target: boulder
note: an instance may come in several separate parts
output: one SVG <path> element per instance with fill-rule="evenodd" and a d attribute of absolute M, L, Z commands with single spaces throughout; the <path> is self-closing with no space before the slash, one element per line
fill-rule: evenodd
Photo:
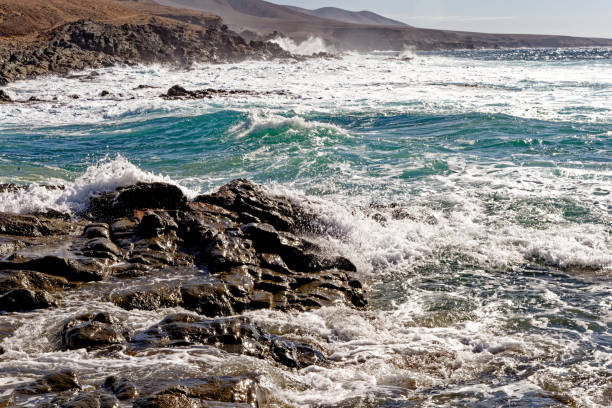
<path fill-rule="evenodd" d="M 237 408 L 258 407 L 258 391 L 259 387 L 256 380 L 247 375 L 234 377 L 207 377 L 199 379 L 190 379 L 182 381 L 177 385 L 168 387 L 135 402 L 133 408 L 153 408 L 222 407 L 232 407 Z"/>
<path fill-rule="evenodd" d="M 104 387 L 110 391 L 121 401 L 134 399 L 139 395 L 139 391 L 133 382 L 125 378 L 118 378 L 115 376 L 110 376 L 105 379 Z"/>
<path fill-rule="evenodd" d="M 12 271 L 0 272 L 0 310 L 9 312 L 24 311 L 54 307 L 59 304 L 59 300 L 50 294 L 72 286 L 66 279 L 31 271 Z"/>
<path fill-rule="evenodd" d="M 62 257 L 54 255 L 48 255 L 36 258 L 21 262 L 13 261 L 0 261 L 0 270 L 25 270 L 36 271 L 55 276 L 62 277 L 73 282 L 87 282 L 104 280 L 108 275 L 108 271 L 103 264 L 93 259 L 73 258 Z"/>
<path fill-rule="evenodd" d="M 74 389 L 80 389 L 81 385 L 75 372 L 68 369 L 49 374 L 31 383 L 19 386 L 16 390 L 19 394 L 33 395 L 54 392 L 56 393 Z"/>
<path fill-rule="evenodd" d="M 186 346 L 192 344 L 210 345 L 231 353 L 248 355 L 259 358 L 272 360 L 290 368 L 301 368 L 316 364 L 325 363 L 326 359 L 322 352 L 305 343 L 289 341 L 279 336 L 270 334 L 252 324 L 248 319 L 242 317 L 209 319 L 189 314 L 174 314 L 167 317 L 158 324 L 144 332 L 135 335 L 132 343 L 136 348 Z"/>
<path fill-rule="evenodd" d="M 0 103 L 10 103 L 12 102 L 12 98 L 4 91 L 0 89 Z M 3 84 L 1 83 L 0 83 L 1 86 Z"/>
<path fill-rule="evenodd" d="M 63 347 L 67 349 L 78 349 L 83 348 L 92 349 L 103 348 L 115 344 L 125 343 L 129 339 L 131 334 L 130 330 L 125 327 L 115 318 L 108 313 L 101 312 L 81 315 L 74 318 L 65 323 L 60 333 L 61 342 Z"/>
<path fill-rule="evenodd" d="M 45 291 L 36 291 L 25 289 L 15 289 L 10 291 L 9 291 L 0 296 L 0 311 L 13 312 L 22 311 L 20 312 L 38 309 L 43 309 L 53 307 L 58 305 L 58 301 Z"/>

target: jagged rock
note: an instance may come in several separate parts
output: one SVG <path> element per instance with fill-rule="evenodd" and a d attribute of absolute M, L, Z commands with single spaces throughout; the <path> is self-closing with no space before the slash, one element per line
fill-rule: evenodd
<path fill-rule="evenodd" d="M 210 21 L 205 30 L 193 30 L 187 25 L 169 25 L 154 19 L 145 24 L 130 24 L 116 25 L 86 20 L 81 20 L 61 25 L 38 37 L 36 41 L 30 45 L 11 47 L 0 54 L 0 86 L 13 81 L 51 73 L 66 74 L 71 71 L 110 66 L 117 64 L 152 63 L 168 63 L 176 65 L 189 65 L 194 61 L 211 62 L 222 62 L 239 61 L 247 59 L 289 58 L 293 56 L 276 44 L 271 43 L 250 45 L 237 34 L 221 27 L 218 21 Z"/>
<path fill-rule="evenodd" d="M 56 292 L 68 287 L 73 287 L 66 279 L 31 271 L 11 271 L 9 272 L 0 272 L 0 310 L 11 312 L 20 311 L 27 311 L 52 307 L 59 305 L 59 300 L 48 292 Z"/>
<path fill-rule="evenodd" d="M 288 200 L 283 198 L 270 196 L 259 186 L 247 180 L 237 179 L 222 187 L 215 193 L 196 197 L 194 202 L 213 204 L 240 215 L 248 214 L 252 217 L 242 221 L 248 223 L 253 221 L 267 223 L 274 226 L 277 230 L 295 232 L 297 227 L 305 226 L 313 218 L 294 205 Z"/>
<path fill-rule="evenodd" d="M 100 348 L 115 344 L 125 343 L 130 336 L 130 331 L 119 323 L 117 319 L 113 317 L 110 314 L 101 312 L 81 315 L 67 322 L 62 329 L 60 334 L 62 346 L 68 349 L 78 349 L 82 348 L 93 349 Z"/>
<path fill-rule="evenodd" d="M 53 307 L 58 305 L 57 300 L 53 298 L 50 294 L 45 291 L 36 291 L 25 289 L 16 289 L 7 292 L 0 296 L 0 311 L 14 312 L 17 311 L 27 311 L 37 309 L 41 309 Z"/>
<path fill-rule="evenodd" d="M 80 389 L 81 385 L 75 372 L 71 370 L 63 370 L 45 376 L 33 382 L 18 387 L 16 391 L 22 394 L 30 395 L 41 394 L 52 392 L 60 392 L 75 389 Z"/>
<path fill-rule="evenodd" d="M 175 220 L 165 212 L 157 213 L 149 210 L 141 219 L 139 227 L 139 232 L 142 237 L 156 237 L 161 235 L 166 232 L 175 231 L 179 228 Z"/>
<path fill-rule="evenodd" d="M 112 205 L 113 215 L 116 216 L 121 214 L 130 215 L 133 210 L 140 209 L 153 209 L 180 210 L 186 207 L 186 198 L 180 189 L 173 185 L 162 183 L 139 183 L 133 186 L 123 188 L 119 190 L 119 194 L 115 197 Z"/>
<path fill-rule="evenodd" d="M 135 335 L 133 342 L 137 348 L 183 346 L 191 344 L 199 344 L 210 345 L 232 353 L 249 355 L 263 359 L 270 359 L 291 368 L 301 368 L 315 364 L 319 364 L 325 361 L 325 356 L 313 347 L 305 343 L 293 342 L 268 333 L 252 324 L 245 318 L 228 318 L 208 319 L 188 314 L 176 314 L 168 316 L 157 325 L 142 333 Z"/>
<path fill-rule="evenodd" d="M 108 273 L 104 265 L 97 261 L 92 259 L 74 259 L 61 257 L 53 255 L 49 255 L 38 258 L 36 258 L 21 262 L 13 261 L 0 261 L 0 270 L 28 270 L 41 272 L 50 275 L 62 277 L 74 282 L 82 282 L 99 281 L 103 280 L 107 277 Z"/>
<path fill-rule="evenodd" d="M 109 390 L 120 400 L 130 400 L 135 398 L 138 396 L 139 392 L 134 383 L 125 378 L 118 378 L 114 376 L 111 376 L 106 378 L 104 383 L 104 387 Z"/>
<path fill-rule="evenodd" d="M 134 403 L 134 408 L 183 408 L 192 407 L 196 408 L 231 407 L 237 408 L 258 407 L 258 385 L 255 379 L 248 376 L 240 376 L 236 377 L 208 377 L 200 379 L 190 379 L 181 381 L 180 385 L 170 386 Z"/>
<path fill-rule="evenodd" d="M 12 99 L 5 91 L 1 90 L 0 91 L 0 103 L 11 103 L 12 101 Z"/>
<path fill-rule="evenodd" d="M 119 402 L 117 398 L 111 395 L 96 391 L 90 392 L 80 392 L 76 397 L 63 396 L 55 397 L 51 402 L 43 403 L 42 405 L 38 405 L 37 408 L 119 408 Z"/>
<path fill-rule="evenodd" d="M 49 232 L 37 217 L 30 215 L 23 216 L 14 214 L 0 213 L 0 233 L 2 234 L 26 237 L 37 237 Z"/>
<path fill-rule="evenodd" d="M 110 230 L 108 224 L 104 223 L 96 223 L 94 224 L 90 224 L 85 227 L 83 236 L 90 239 L 95 238 L 103 238 L 110 239 Z"/>
<path fill-rule="evenodd" d="M 214 96 L 224 96 L 247 95 L 288 95 L 288 91 L 270 91 L 262 92 L 247 90 L 231 90 L 215 89 L 211 88 L 198 90 L 187 90 L 179 85 L 175 85 L 168 90 L 166 94 L 161 95 L 162 98 L 170 100 L 200 99 L 211 98 Z"/>

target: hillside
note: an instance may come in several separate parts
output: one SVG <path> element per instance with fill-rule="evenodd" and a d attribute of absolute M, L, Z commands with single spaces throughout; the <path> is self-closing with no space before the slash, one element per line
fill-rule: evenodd
<path fill-rule="evenodd" d="M 210 14 L 186 9 L 181 10 L 160 5 L 149 0 L 26 0 L 0 0 L 0 37 L 13 37 L 24 36 L 43 32 L 59 25 L 83 19 L 88 19 L 111 24 L 122 24 L 129 23 L 140 24 L 149 22 L 151 18 L 155 16 L 170 23 L 185 22 L 205 26 L 215 21 L 219 22 L 219 17 Z"/>
<path fill-rule="evenodd" d="M 0 87 L 16 80 L 49 74 L 66 74 L 72 71 L 109 66 L 117 64 L 164 63 L 176 66 L 188 66 L 195 62 L 233 62 L 248 59 L 267 59 L 292 57 L 276 44 L 261 42 L 247 42 L 238 34 L 227 29 L 218 16 L 198 11 L 172 8 L 146 0 L 0 0 Z"/>
<path fill-rule="evenodd" d="M 266 34 L 276 31 L 283 33 L 297 41 L 301 41 L 313 36 L 322 38 L 329 44 L 340 50 L 356 50 L 360 51 L 383 50 L 401 50 L 408 46 L 423 50 L 472 48 L 560 47 L 597 46 L 612 46 L 612 39 L 583 38 L 549 35 L 524 35 L 476 33 L 440 30 L 422 29 L 410 26 L 359 24 L 320 17 L 301 10 L 275 4 L 261 0 L 155 0 L 161 4 L 207 12 L 218 15 L 234 30 L 240 32 L 246 30 Z"/>
<path fill-rule="evenodd" d="M 292 6 L 285 6 L 291 9 L 313 16 L 327 19 L 357 24 L 391 26 L 407 26 L 407 24 L 391 19 L 369 11 L 364 11 L 354 12 L 334 7 L 325 7 L 313 10 Z"/>

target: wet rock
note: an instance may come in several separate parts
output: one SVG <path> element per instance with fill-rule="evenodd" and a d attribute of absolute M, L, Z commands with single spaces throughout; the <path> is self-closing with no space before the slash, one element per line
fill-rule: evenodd
<path fill-rule="evenodd" d="M 109 390 L 120 400 L 130 400 L 135 398 L 138 396 L 139 392 L 134 383 L 125 378 L 118 378 L 114 376 L 111 376 L 106 378 L 104 383 L 104 387 Z"/>
<path fill-rule="evenodd" d="M 85 227 L 83 235 L 87 238 L 91 239 L 94 238 L 103 238 L 110 239 L 110 232 L 109 225 L 105 223 L 93 223 L 95 224 L 90 224 Z"/>
<path fill-rule="evenodd" d="M 249 355 L 263 359 L 270 359 L 288 367 L 297 368 L 302 368 L 310 365 L 323 363 L 326 359 L 321 352 L 308 344 L 290 341 L 268 333 L 252 324 L 245 318 L 225 318 L 209 319 L 187 314 L 175 314 L 167 317 L 157 325 L 142 333 L 135 335 L 133 344 L 138 348 L 184 346 L 192 344 L 199 344 L 210 345 L 224 350 L 230 353 Z"/>
<path fill-rule="evenodd" d="M 119 408 L 119 401 L 114 396 L 96 391 L 90 392 L 81 392 L 76 396 L 71 398 L 66 396 L 60 396 L 55 398 L 50 402 L 37 406 L 37 408 Z"/>
<path fill-rule="evenodd" d="M 73 389 L 78 389 L 82 388 L 75 372 L 71 370 L 63 370 L 45 376 L 40 379 L 28 384 L 23 385 L 17 388 L 16 391 L 22 394 L 31 395 L 41 394 L 53 392 L 61 392 Z"/>
<path fill-rule="evenodd" d="M 10 271 L 4 273 L 0 272 L 0 310 L 9 312 L 24 311 L 54 307 L 59 305 L 59 300 L 50 294 L 72 286 L 69 282 L 62 278 L 31 271 Z"/>
<path fill-rule="evenodd" d="M 36 291 L 25 289 L 16 289 L 7 292 L 0 296 L 0 311 L 12 312 L 21 311 L 28 311 L 38 309 L 43 309 L 53 307 L 58 305 L 57 300 L 53 298 L 50 294 L 44 291 Z"/>
<path fill-rule="evenodd" d="M 0 261 L 0 270 L 28 270 L 42 272 L 46 274 L 65 278 L 70 281 L 78 282 L 102 281 L 108 276 L 108 271 L 102 263 L 91 259 L 77 259 L 67 258 L 51 255 L 41 257 L 21 262 L 7 261 Z"/>
<path fill-rule="evenodd" d="M 177 230 L 178 226 L 176 222 L 168 213 L 164 212 L 157 213 L 152 211 L 147 211 L 141 219 L 139 227 L 139 232 L 142 237 L 156 237 L 168 232 Z"/>
<path fill-rule="evenodd" d="M 154 89 L 159 88 L 154 86 L 143 84 L 141 84 L 136 87 L 132 89 L 135 90 L 150 89 Z"/>
<path fill-rule="evenodd" d="M 215 193 L 196 197 L 194 201 L 204 203 L 213 204 L 240 215 L 247 214 L 252 217 L 244 223 L 256 221 L 269 224 L 278 230 L 295 232 L 297 228 L 308 224 L 312 217 L 285 198 L 275 197 L 268 194 L 259 186 L 247 180 L 237 179 L 222 187 Z"/>
<path fill-rule="evenodd" d="M 60 334 L 62 346 L 67 349 L 79 349 L 81 348 L 94 349 L 106 347 L 110 345 L 125 343 L 130 336 L 130 331 L 125 327 L 120 324 L 118 320 L 107 313 L 96 313 L 80 315 L 67 322 L 62 329 Z"/>
<path fill-rule="evenodd" d="M 12 101 L 12 99 L 5 91 L 1 90 L 0 91 L 0 103 L 11 103 Z"/>
<path fill-rule="evenodd" d="M 162 183 L 140 183 L 133 186 L 123 188 L 119 190 L 119 193 L 114 200 L 112 208 L 114 216 L 121 214 L 128 215 L 136 209 L 155 209 L 176 210 L 185 209 L 187 200 L 180 189 L 173 185 Z"/>
<path fill-rule="evenodd" d="M 4 213 L 0 213 L 0 234 L 28 237 L 38 237 L 49 232 L 37 217 L 25 215 L 25 216 Z"/>
<path fill-rule="evenodd" d="M 127 310 L 139 309 L 144 310 L 156 310 L 160 308 L 171 307 L 176 307 L 182 303 L 182 299 L 179 285 L 169 285 L 155 284 L 153 285 L 143 285 L 136 288 L 132 288 L 116 292 L 111 295 L 111 301 L 121 307 Z"/>
<path fill-rule="evenodd" d="M 258 391 L 259 387 L 256 380 L 248 376 L 240 376 L 236 377 L 209 377 L 198 379 L 190 379 L 182 381 L 179 385 L 169 387 L 161 390 L 145 398 L 139 400 L 134 403 L 134 408 L 170 408 L 203 407 L 222 407 L 229 406 L 237 408 L 258 407 Z"/>
<path fill-rule="evenodd" d="M 241 95 L 289 95 L 288 91 L 272 91 L 260 92 L 248 90 L 233 90 L 215 89 L 211 88 L 198 90 L 187 90 L 179 85 L 175 85 L 168 90 L 166 94 L 161 95 L 162 98 L 169 100 L 201 99 L 207 98 L 211 98 L 215 96 L 225 96 L 223 97 Z"/>
<path fill-rule="evenodd" d="M 99 238 L 93 238 L 85 242 L 80 251 L 85 255 L 94 258 L 106 258 L 115 259 L 122 256 L 122 252 L 109 238 Z"/>

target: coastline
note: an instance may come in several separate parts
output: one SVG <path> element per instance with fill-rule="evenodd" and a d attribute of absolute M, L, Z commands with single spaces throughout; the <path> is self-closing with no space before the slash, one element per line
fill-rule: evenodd
<path fill-rule="evenodd" d="M 329 356 L 315 346 L 270 333 L 245 317 L 235 317 L 251 310 L 306 311 L 339 304 L 359 309 L 367 304 L 362 283 L 355 276 L 357 269 L 348 259 L 324 250 L 307 237 L 316 235 L 321 221 L 305 207 L 282 197 L 269 194 L 259 186 L 245 180 L 235 180 L 214 193 L 188 200 L 177 186 L 160 183 L 141 183 L 91 197 L 89 208 L 77 215 L 52 211 L 19 215 L 0 213 L 0 304 L 0 309 L 8 313 L 58 308 L 64 296 L 105 298 L 124 310 L 120 318 L 113 313 L 99 312 L 73 316 L 58 333 L 58 351 L 86 349 L 99 355 L 111 354 L 121 347 L 134 354 L 152 354 L 158 348 L 203 345 L 233 353 L 269 360 L 286 367 L 300 369 L 313 365 L 326 366 Z M 56 394 L 64 406 L 76 406 L 83 401 L 93 404 L 117 404 L 117 399 L 134 401 L 134 407 L 177 407 L 185 404 L 234 403 L 255 407 L 265 403 L 259 390 L 257 375 L 248 371 L 232 376 L 182 378 L 171 381 L 161 378 L 123 380 L 119 371 L 115 377 L 99 378 L 96 391 L 83 390 L 76 374 L 70 370 L 60 370 L 30 384 L 23 384 L 12 393 L 0 397 L 0 403 L 23 403 L 31 395 Z M 155 311 L 179 307 L 185 309 L 180 313 L 170 313 L 157 325 L 138 331 L 129 326 L 129 311 Z M 2 191 L 18 193 L 20 186 L 3 186 Z M 8 330 L 0 339 L 11 334 Z"/>
<path fill-rule="evenodd" d="M 274 43 L 258 41 L 247 42 L 237 34 L 228 30 L 225 26 L 218 24 L 209 25 L 203 30 L 194 31 L 182 26 L 173 26 L 156 19 L 143 25 L 130 24 L 116 25 L 86 20 L 68 23 L 54 29 L 32 42 L 5 48 L 0 53 L 0 87 L 16 80 L 28 79 L 47 74 L 66 74 L 87 69 L 113 66 L 118 64 L 133 65 L 143 63 L 165 63 L 175 66 L 188 66 L 195 62 L 209 62 L 214 63 L 242 61 L 248 59 L 266 60 L 280 58 L 292 58 L 291 54 Z"/>

